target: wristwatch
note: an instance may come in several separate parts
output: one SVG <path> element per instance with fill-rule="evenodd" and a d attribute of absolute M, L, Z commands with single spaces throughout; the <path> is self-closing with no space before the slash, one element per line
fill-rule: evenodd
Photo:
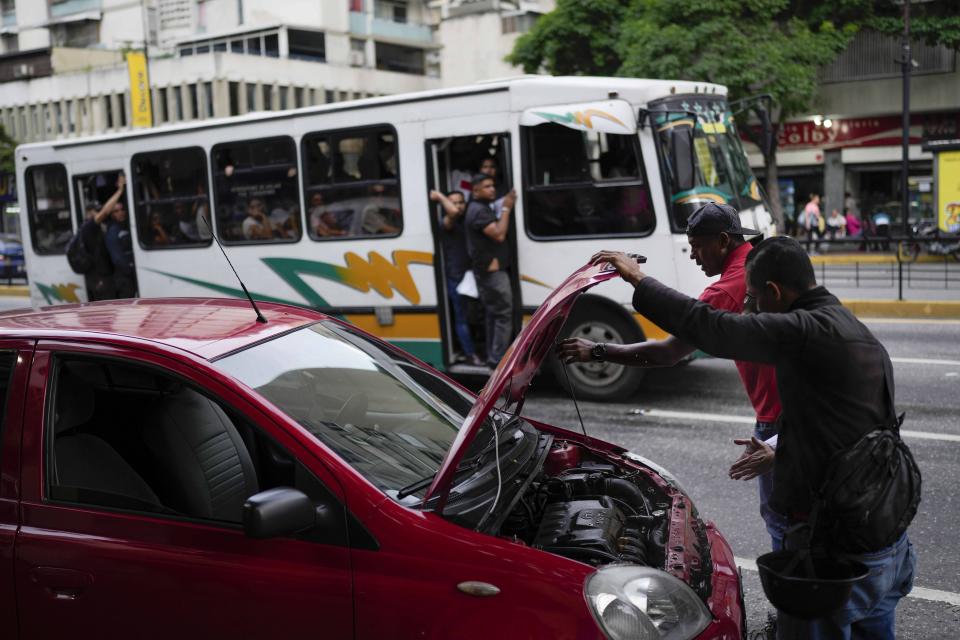
<path fill-rule="evenodd" d="M 606 356 L 607 349 L 605 343 L 596 343 L 591 349 L 591 356 L 593 360 L 600 361 L 604 361 Z"/>

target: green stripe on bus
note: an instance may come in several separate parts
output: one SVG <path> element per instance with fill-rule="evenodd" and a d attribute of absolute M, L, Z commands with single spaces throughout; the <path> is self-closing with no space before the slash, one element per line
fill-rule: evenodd
<path fill-rule="evenodd" d="M 406 340 L 399 339 L 397 340 L 389 340 L 390 343 L 424 361 L 438 369 L 443 369 L 443 350 L 440 341 Z"/>

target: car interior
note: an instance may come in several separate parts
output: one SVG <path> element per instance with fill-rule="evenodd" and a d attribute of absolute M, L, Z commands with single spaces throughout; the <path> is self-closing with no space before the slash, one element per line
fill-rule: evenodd
<path fill-rule="evenodd" d="M 280 486 L 297 488 L 316 500 L 329 499 L 330 493 L 310 472 L 264 434 L 231 411 L 177 379 L 153 369 L 111 360 L 61 359 L 55 369 L 52 426 L 52 457 L 48 465 L 49 496 L 55 500 L 237 524 L 242 523 L 242 507 L 247 498 L 261 491 Z"/>

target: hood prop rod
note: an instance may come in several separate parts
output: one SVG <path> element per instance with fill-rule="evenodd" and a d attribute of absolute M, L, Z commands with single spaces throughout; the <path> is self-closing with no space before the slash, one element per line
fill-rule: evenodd
<path fill-rule="evenodd" d="M 573 386 L 570 380 L 566 362 L 561 357 L 561 362 L 570 394 L 576 409 L 577 416 L 583 433 L 586 438 L 587 434 L 575 394 Z"/>

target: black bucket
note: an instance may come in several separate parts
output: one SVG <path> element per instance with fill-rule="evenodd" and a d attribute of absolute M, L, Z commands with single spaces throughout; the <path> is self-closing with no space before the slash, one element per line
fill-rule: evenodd
<path fill-rule="evenodd" d="M 765 595 L 777 609 L 795 617 L 808 620 L 827 617 L 844 606 L 850 598 L 853 585 L 867 576 L 870 570 L 861 563 L 828 555 L 810 554 L 808 550 L 796 551 L 781 551 L 764 554 L 756 560 Z"/>

